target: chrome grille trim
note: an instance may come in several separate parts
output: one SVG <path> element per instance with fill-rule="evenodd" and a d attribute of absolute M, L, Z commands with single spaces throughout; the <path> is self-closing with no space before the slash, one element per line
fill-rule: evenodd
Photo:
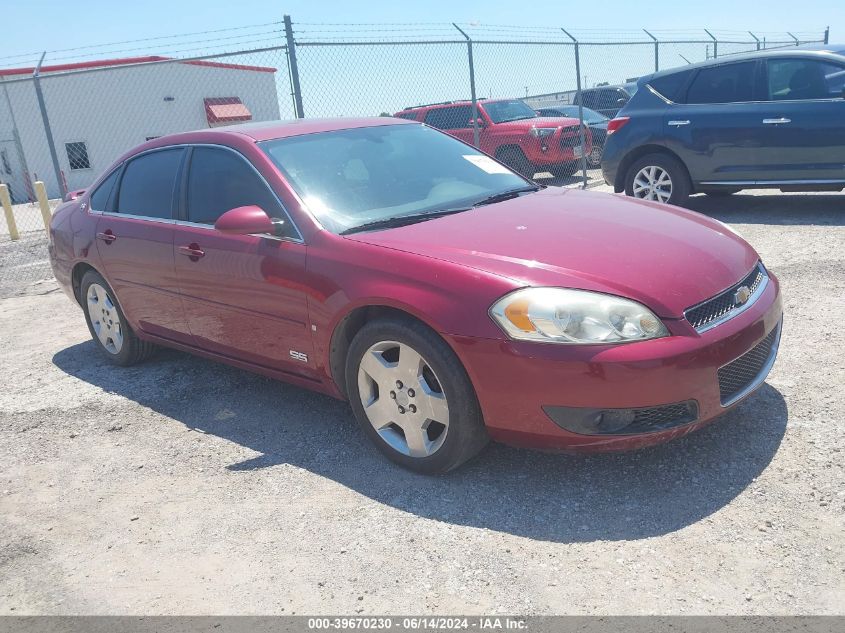
<path fill-rule="evenodd" d="M 762 294 L 767 286 L 769 277 L 764 266 L 759 261 L 754 269 L 739 282 L 711 298 L 684 310 L 684 316 L 699 334 L 705 332 L 737 316 L 753 305 Z M 734 299 L 734 293 L 742 286 L 746 286 L 751 290 L 751 294 L 744 304 L 737 306 Z"/>

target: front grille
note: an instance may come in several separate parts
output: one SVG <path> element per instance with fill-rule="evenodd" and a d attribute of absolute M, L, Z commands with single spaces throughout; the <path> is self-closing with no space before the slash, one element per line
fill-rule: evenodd
<path fill-rule="evenodd" d="M 776 352 L 780 326 L 778 326 L 753 348 L 735 360 L 722 367 L 718 371 L 721 405 L 726 406 L 742 396 L 744 392 L 766 377 L 761 375 L 768 369 L 771 359 Z"/>
<path fill-rule="evenodd" d="M 643 433 L 663 430 L 695 421 L 698 415 L 698 407 L 696 401 L 688 401 L 680 403 L 633 410 L 636 416 L 631 424 L 620 431 L 620 433 Z"/>
<path fill-rule="evenodd" d="M 755 293 L 762 285 L 766 278 L 766 274 L 763 265 L 759 263 L 743 280 L 712 298 L 702 303 L 687 309 L 684 313 L 685 317 L 698 332 L 713 326 L 714 322 L 731 318 L 734 311 L 740 311 L 751 305 L 756 298 Z M 735 296 L 736 291 L 742 286 L 746 286 L 751 290 L 751 295 L 745 303 L 737 303 Z"/>
<path fill-rule="evenodd" d="M 571 126 L 571 127 L 562 128 L 560 140 L 560 148 L 566 150 L 571 149 L 581 144 L 581 138 L 579 126 Z"/>

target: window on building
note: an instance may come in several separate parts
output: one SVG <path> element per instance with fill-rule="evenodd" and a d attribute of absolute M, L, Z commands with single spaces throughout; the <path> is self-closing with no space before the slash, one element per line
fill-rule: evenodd
<path fill-rule="evenodd" d="M 177 179 L 184 149 L 169 149 L 145 154 L 131 160 L 127 165 L 121 179 L 116 210 L 120 213 L 156 218 L 171 218 Z"/>
<path fill-rule="evenodd" d="M 188 178 L 188 221 L 205 224 L 214 224 L 223 213 L 231 209 L 243 206 L 254 205 L 261 207 L 271 217 L 281 216 L 278 203 L 266 185 L 245 160 L 231 151 L 204 147 L 198 147 L 193 150 L 190 162 L 190 172 Z"/>
<path fill-rule="evenodd" d="M 90 169 L 91 167 L 87 150 L 86 142 L 71 142 L 65 144 L 66 151 L 70 168 L 72 170 Z"/>

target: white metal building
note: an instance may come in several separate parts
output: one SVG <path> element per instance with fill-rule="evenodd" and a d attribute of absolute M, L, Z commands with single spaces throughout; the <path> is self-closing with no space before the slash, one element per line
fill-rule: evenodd
<path fill-rule="evenodd" d="M 246 121 L 274 120 L 279 118 L 275 68 L 200 60 L 178 61 L 160 57 L 138 57 L 42 67 L 40 82 L 60 168 L 69 190 L 85 188 L 120 154 L 145 140 L 166 134 Z M 49 197 L 59 197 L 60 188 L 56 178 L 30 68 L 0 70 L 0 181 L 8 184 L 17 203 L 28 200 L 35 176 L 46 183 Z"/>

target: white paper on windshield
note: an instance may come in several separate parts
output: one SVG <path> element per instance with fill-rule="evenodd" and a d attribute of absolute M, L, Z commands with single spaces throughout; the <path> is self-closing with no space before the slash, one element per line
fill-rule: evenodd
<path fill-rule="evenodd" d="M 498 163 L 488 156 L 480 155 L 464 155 L 462 157 L 484 171 L 491 174 L 507 174 L 511 172 L 504 166 Z"/>

